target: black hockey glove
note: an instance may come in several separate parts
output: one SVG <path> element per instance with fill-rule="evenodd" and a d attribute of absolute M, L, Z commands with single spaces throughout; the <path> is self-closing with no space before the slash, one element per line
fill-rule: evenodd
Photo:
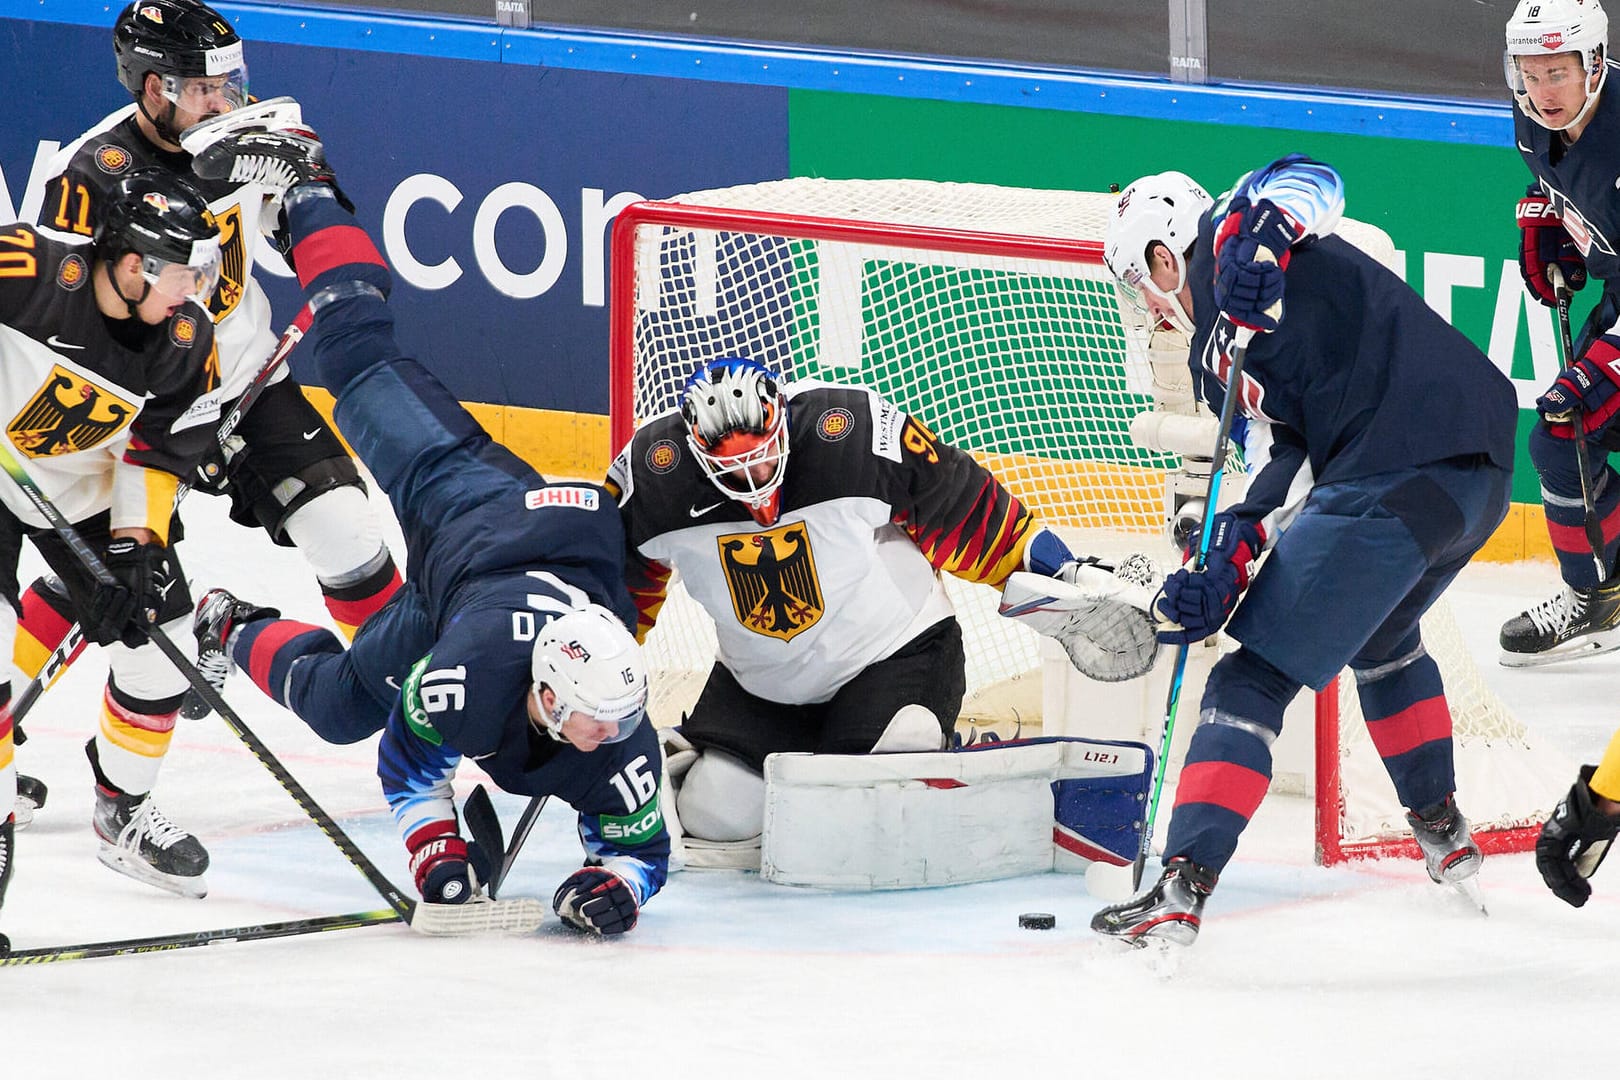
<path fill-rule="evenodd" d="M 1544 881 L 1554 894 L 1575 908 L 1583 906 L 1591 895 L 1590 877 L 1601 863 L 1620 826 L 1620 817 L 1611 816 L 1595 806 L 1589 783 L 1596 766 L 1583 766 L 1577 780 L 1543 827 L 1535 847 L 1536 865 Z"/>
<path fill-rule="evenodd" d="M 602 867 L 585 867 L 569 876 L 554 894 L 554 909 L 565 922 L 578 929 L 606 936 L 624 933 L 633 928 L 638 918 L 638 905 L 632 890 L 619 876 Z"/>
<path fill-rule="evenodd" d="M 157 618 L 174 578 L 165 545 L 143 543 L 131 537 L 119 537 L 110 541 L 103 562 L 114 580 L 97 584 L 83 626 L 85 637 L 101 646 L 119 642 L 135 648 L 148 642 L 147 629 Z"/>
<path fill-rule="evenodd" d="M 1174 626 L 1161 629 L 1157 635 L 1160 642 L 1179 645 L 1196 643 L 1217 632 L 1231 615 L 1243 591 L 1247 588 L 1259 557 L 1264 552 L 1267 538 L 1263 525 L 1245 520 L 1227 511 L 1217 514 L 1211 524 L 1211 537 L 1203 571 L 1194 571 L 1188 566 L 1176 571 L 1165 580 L 1155 606 L 1158 616 Z"/>

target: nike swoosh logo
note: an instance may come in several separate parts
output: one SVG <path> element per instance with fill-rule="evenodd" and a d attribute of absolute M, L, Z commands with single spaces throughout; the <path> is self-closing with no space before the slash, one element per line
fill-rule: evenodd
<path fill-rule="evenodd" d="M 401 690 L 401 687 L 397 680 L 392 676 L 385 676 L 384 680 L 386 684 L 396 691 Z"/>
<path fill-rule="evenodd" d="M 85 346 L 76 344 L 68 343 L 61 340 L 54 334 L 47 339 L 47 344 L 53 348 L 69 350 L 83 350 Z"/>
<path fill-rule="evenodd" d="M 693 518 L 700 517 L 724 504 L 724 500 L 703 507 L 693 507 L 689 508 L 689 516 Z"/>
<path fill-rule="evenodd" d="M 310 431 L 302 433 L 302 438 L 306 441 L 311 440 L 319 434 L 320 429 L 317 429 Z"/>
<path fill-rule="evenodd" d="M 1518 149 L 1525 153 L 1533 153 L 1532 149 L 1526 146 L 1521 142 L 1516 142 Z"/>

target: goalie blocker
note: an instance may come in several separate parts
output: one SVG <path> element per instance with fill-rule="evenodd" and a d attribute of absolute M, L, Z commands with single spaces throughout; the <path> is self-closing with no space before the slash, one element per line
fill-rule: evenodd
<path fill-rule="evenodd" d="M 772 754 L 765 762 L 766 798 L 761 854 L 761 877 L 776 884 L 866 890 L 930 887 L 986 881 L 1054 870 L 1083 873 L 1096 863 L 1129 866 L 1138 846 L 1141 809 L 1152 777 L 1152 751 L 1141 743 L 1053 737 L 984 744 L 952 751 L 872 755 Z"/>

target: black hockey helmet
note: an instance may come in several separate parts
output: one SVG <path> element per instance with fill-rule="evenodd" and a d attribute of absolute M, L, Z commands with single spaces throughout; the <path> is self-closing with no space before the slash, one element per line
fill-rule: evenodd
<path fill-rule="evenodd" d="M 141 257 L 143 273 L 150 284 L 173 296 L 195 295 L 206 298 L 217 283 L 220 265 L 220 232 L 210 212 L 206 198 L 187 179 L 162 167 L 146 166 L 125 175 L 102 202 L 94 233 L 97 256 L 110 263 L 132 251 Z"/>
<path fill-rule="evenodd" d="M 246 94 L 246 70 L 241 39 L 225 17 L 198 0 L 135 0 L 120 13 L 114 27 L 114 49 L 120 82 L 137 98 L 141 96 L 146 73 L 156 73 L 170 80 L 224 77 L 234 82 L 243 102 Z"/>

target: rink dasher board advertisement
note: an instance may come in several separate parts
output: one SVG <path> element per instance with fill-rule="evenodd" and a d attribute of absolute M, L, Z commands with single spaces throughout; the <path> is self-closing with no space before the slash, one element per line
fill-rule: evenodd
<path fill-rule="evenodd" d="M 220 4 L 245 36 L 252 89 L 258 96 L 294 95 L 328 144 L 342 183 L 395 270 L 401 338 L 466 401 L 569 413 L 591 426 L 607 411 L 607 237 L 613 215 L 629 201 L 790 176 L 905 177 L 1093 190 L 1167 168 L 1182 168 L 1215 192 L 1269 158 L 1298 149 L 1331 162 L 1345 175 L 1349 213 L 1391 233 L 1410 283 L 1512 377 L 1526 407 L 1559 367 L 1551 313 L 1525 300 L 1516 265 L 1513 207 L 1528 178 L 1512 146 L 1509 110 L 1472 103 L 1410 102 L 1269 88 L 1199 88 L 1147 80 L 740 47 L 698 41 L 496 27 L 365 13 Z M 34 214 L 49 152 L 128 101 L 114 74 L 109 37 L 113 8 L 83 0 L 0 3 L 0 84 L 12 114 L 0 134 L 0 215 Z M 281 321 L 297 309 L 295 284 L 267 247 L 259 271 Z M 1534 473 L 1522 459 L 1515 478 L 1515 501 L 1540 501 Z M 292 359 L 296 374 L 315 382 L 305 348 Z M 62 57 L 83 57 L 65 80 Z"/>

